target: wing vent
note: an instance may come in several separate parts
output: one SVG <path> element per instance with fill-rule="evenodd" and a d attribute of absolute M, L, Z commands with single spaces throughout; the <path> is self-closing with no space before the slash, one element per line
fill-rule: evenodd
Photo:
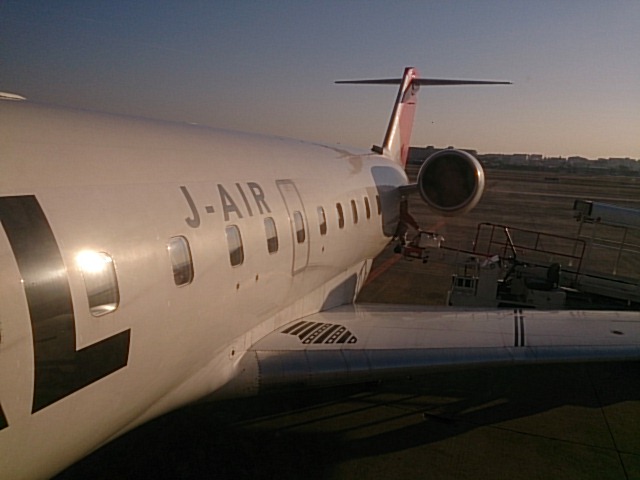
<path fill-rule="evenodd" d="M 295 335 L 301 340 L 303 344 L 345 344 L 343 343 L 353 344 L 357 342 L 357 337 L 350 332 L 346 327 L 338 324 L 316 322 L 300 321 L 282 331 L 283 334 Z"/>

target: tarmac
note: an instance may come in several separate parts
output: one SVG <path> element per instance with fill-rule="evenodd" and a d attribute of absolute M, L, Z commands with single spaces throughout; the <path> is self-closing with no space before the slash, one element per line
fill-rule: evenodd
<path fill-rule="evenodd" d="M 506 479 L 640 479 L 640 363 L 622 363 L 481 369 L 433 375 L 386 384 L 318 391 L 192 406 L 157 419 L 112 442 L 59 475 L 56 479 L 106 478 L 259 479 L 349 479 L 353 478 Z"/>

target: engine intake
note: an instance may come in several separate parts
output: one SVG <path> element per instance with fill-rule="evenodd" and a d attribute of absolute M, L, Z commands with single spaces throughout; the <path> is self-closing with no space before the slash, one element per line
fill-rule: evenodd
<path fill-rule="evenodd" d="M 434 210 L 444 215 L 451 216 L 468 212 L 477 205 L 483 193 L 485 181 L 483 168 L 478 160 L 470 154 L 462 150 L 447 149 L 438 152 L 430 156 L 423 164 L 418 173 L 417 182 L 418 189 L 423 200 Z"/>

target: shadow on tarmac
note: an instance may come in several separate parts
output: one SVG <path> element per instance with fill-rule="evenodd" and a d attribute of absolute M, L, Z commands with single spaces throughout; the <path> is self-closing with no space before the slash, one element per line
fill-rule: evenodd
<path fill-rule="evenodd" d="M 501 367 L 432 374 L 398 382 L 293 393 L 191 406 L 166 415 L 136 429 L 95 452 L 57 476 L 56 480 L 123 478 L 217 478 L 349 478 L 359 471 L 370 477 L 380 458 L 391 454 L 420 455 L 418 461 L 444 442 L 472 432 L 480 436 L 480 443 L 505 442 L 504 438 L 496 440 L 496 431 L 533 437 L 541 446 L 531 451 L 530 445 L 507 444 L 494 448 L 514 450 L 514 458 L 525 458 L 530 465 L 520 465 L 521 471 L 528 471 L 540 464 L 538 455 L 548 463 L 553 456 L 548 451 L 567 444 L 605 452 L 609 460 L 600 467 L 610 474 L 613 464 L 621 475 L 610 478 L 631 478 L 640 473 L 640 442 L 637 433 L 640 422 L 640 362 L 605 364 Z M 389 470 L 399 478 L 405 475 L 400 467 Z M 574 458 L 578 466 L 582 459 Z"/>

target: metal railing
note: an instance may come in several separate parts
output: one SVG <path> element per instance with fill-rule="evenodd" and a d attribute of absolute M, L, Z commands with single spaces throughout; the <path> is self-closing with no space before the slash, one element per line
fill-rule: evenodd
<path fill-rule="evenodd" d="M 563 267 L 564 271 L 575 276 L 576 281 L 580 275 L 586 248 L 586 242 L 578 238 L 546 233 L 532 230 L 511 227 L 504 225 L 484 222 L 478 224 L 474 241 L 474 253 L 485 255 L 498 255 L 504 258 L 510 258 L 545 267 L 554 262 L 563 261 L 567 262 Z M 565 269 L 570 266 L 570 270 Z"/>

